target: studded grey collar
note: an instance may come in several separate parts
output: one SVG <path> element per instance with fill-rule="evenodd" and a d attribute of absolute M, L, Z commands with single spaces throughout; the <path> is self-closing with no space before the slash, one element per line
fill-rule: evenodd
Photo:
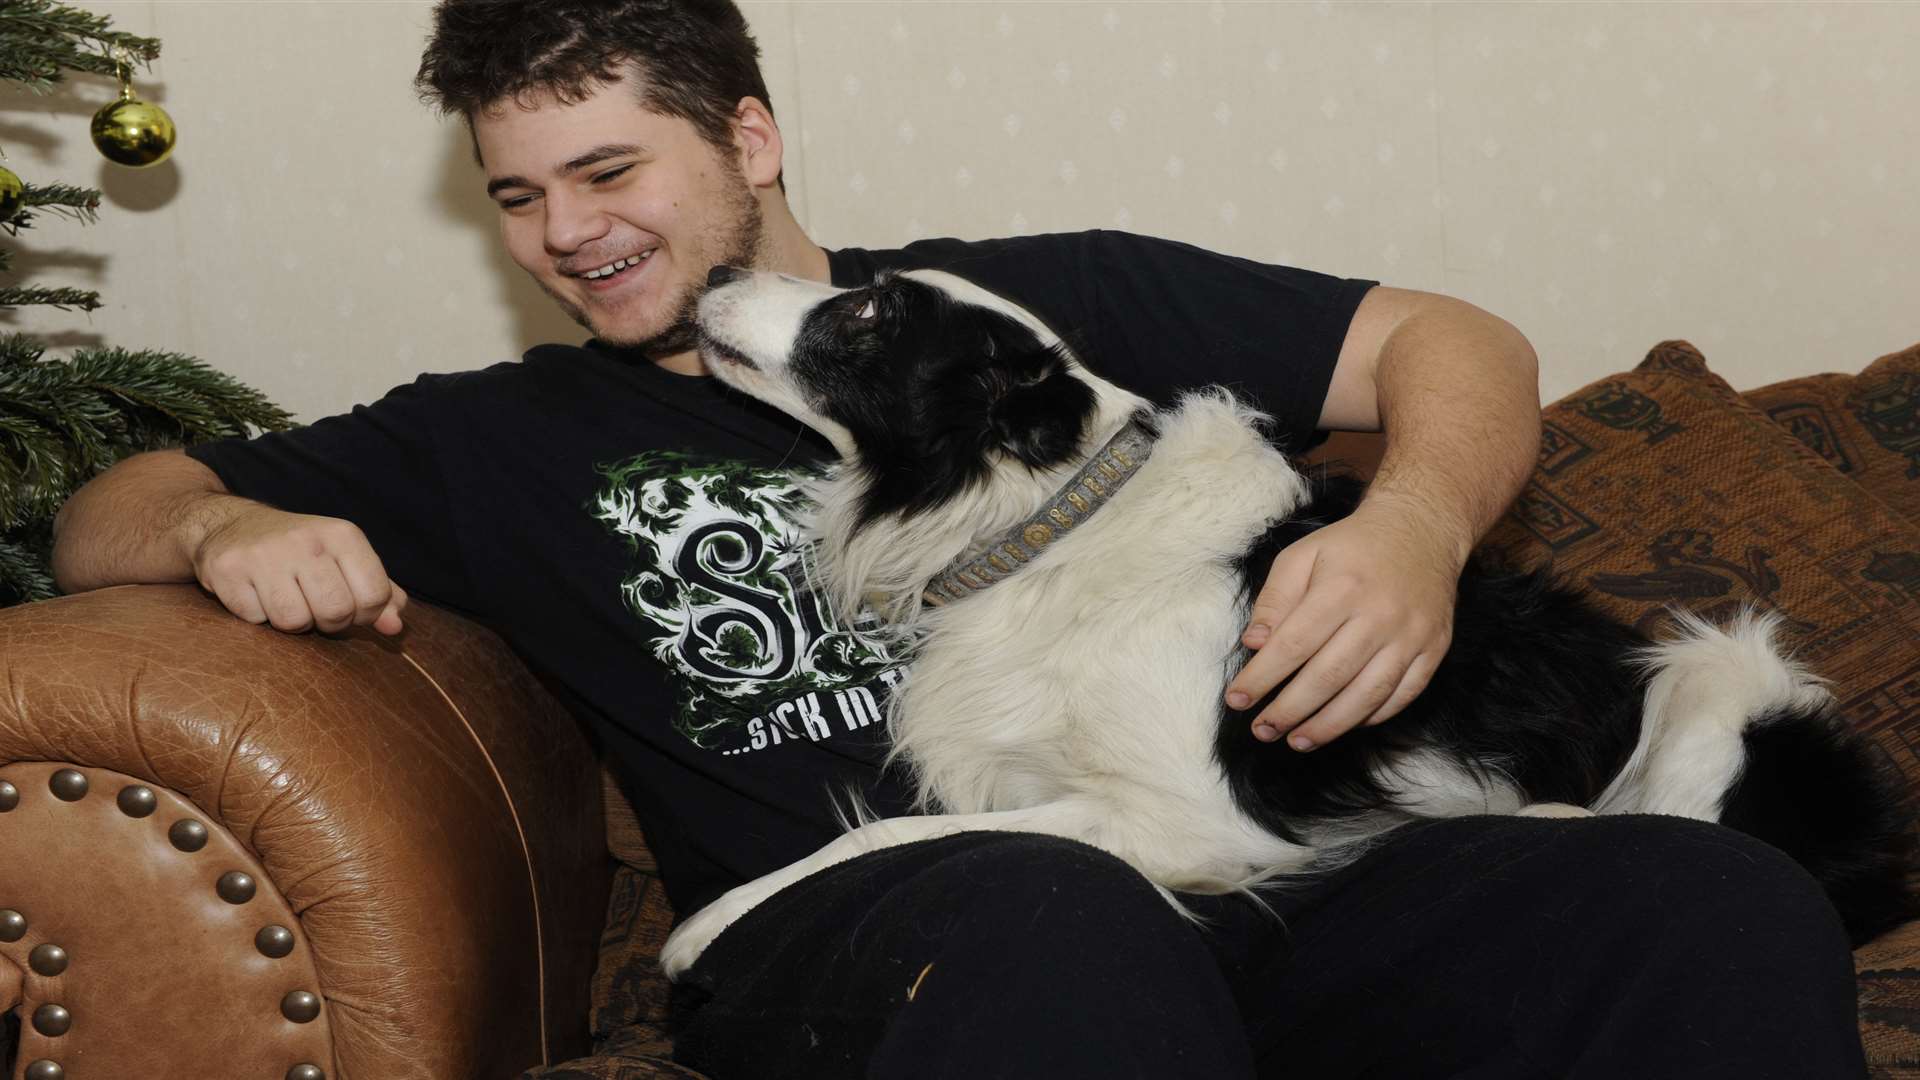
<path fill-rule="evenodd" d="M 1154 437 L 1138 413 L 1098 450 L 1076 476 L 1056 492 L 1042 509 L 997 537 L 978 556 L 953 564 L 930 581 L 921 595 L 924 605 L 938 607 L 976 593 L 1008 577 L 1038 555 L 1058 537 L 1079 526 L 1112 497 L 1151 455 Z"/>

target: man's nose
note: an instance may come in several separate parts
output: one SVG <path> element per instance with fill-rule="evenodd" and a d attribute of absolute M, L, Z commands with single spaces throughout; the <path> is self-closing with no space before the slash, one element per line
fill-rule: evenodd
<path fill-rule="evenodd" d="M 589 200 L 569 198 L 562 194 L 552 193 L 546 197 L 545 243 L 549 251 L 557 255 L 568 255 L 578 251 L 587 244 L 606 235 L 610 226 L 610 218 Z"/>
<path fill-rule="evenodd" d="M 733 267 L 722 265 L 718 265 L 711 268 L 706 282 L 710 288 L 721 286 L 745 276 L 747 272 Z"/>

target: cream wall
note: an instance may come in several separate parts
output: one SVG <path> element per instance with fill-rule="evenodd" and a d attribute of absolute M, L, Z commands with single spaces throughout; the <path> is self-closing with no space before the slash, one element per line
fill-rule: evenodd
<path fill-rule="evenodd" d="M 822 244 L 894 245 L 916 237 L 1121 226 L 1266 259 L 1462 296 L 1515 322 L 1539 349 L 1547 399 L 1632 363 L 1657 339 L 1686 336 L 1737 386 L 1861 364 L 1920 340 L 1920 273 L 1920 3 L 1620 3 L 839 2 L 746 3 L 790 149 L 787 176 L 796 212 Z M 31 311 L 16 322 L 66 345 L 94 342 L 184 350 L 238 375 L 310 419 L 370 398 L 423 370 L 456 370 L 511 358 L 536 341 L 583 337 L 496 251 L 492 215 L 460 130 L 415 103 L 410 84 L 431 12 L 424 2 L 156 2 L 84 4 L 165 43 L 165 57 L 137 85 L 177 119 L 182 142 L 169 164 L 136 173 L 105 164 L 86 140 L 86 116 L 113 93 L 105 81 L 80 80 L 51 101 L 11 96 L 0 119 L 0 144 L 21 176 L 95 183 L 108 192 L 101 223 L 87 230 L 52 221 L 22 236 L 27 281 L 100 288 L 108 306 L 91 316 Z"/>

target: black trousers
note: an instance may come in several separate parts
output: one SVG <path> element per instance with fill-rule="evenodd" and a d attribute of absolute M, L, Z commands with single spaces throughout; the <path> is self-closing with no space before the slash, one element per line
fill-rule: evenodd
<path fill-rule="evenodd" d="M 1241 897 L 1188 897 L 1208 925 L 1186 922 L 1127 864 L 1081 843 L 1029 834 L 964 833 L 870 853 L 787 888 L 719 936 L 685 980 L 678 1058 L 718 1080 L 814 1077 L 935 1078 L 1419 1078 L 1635 1080 L 1661 1077 L 1818 1080 L 1865 1076 L 1849 947 L 1837 916 L 1812 878 L 1776 850 L 1718 825 L 1642 815 L 1575 820 L 1474 817 L 1411 826 L 1346 868 L 1266 894 L 1278 919 Z"/>

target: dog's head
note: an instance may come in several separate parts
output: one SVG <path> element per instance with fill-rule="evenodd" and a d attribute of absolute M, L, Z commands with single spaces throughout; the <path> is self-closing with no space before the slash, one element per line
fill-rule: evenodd
<path fill-rule="evenodd" d="M 1076 458 L 1097 396 L 1058 337 L 1019 306 L 949 273 L 925 270 L 882 274 L 863 288 L 842 289 L 777 274 L 715 268 L 697 312 L 701 352 L 709 369 L 721 380 L 793 415 L 832 440 L 848 464 L 864 475 L 859 518 L 914 511 L 945 503 L 1011 461 L 1040 471 Z"/>

